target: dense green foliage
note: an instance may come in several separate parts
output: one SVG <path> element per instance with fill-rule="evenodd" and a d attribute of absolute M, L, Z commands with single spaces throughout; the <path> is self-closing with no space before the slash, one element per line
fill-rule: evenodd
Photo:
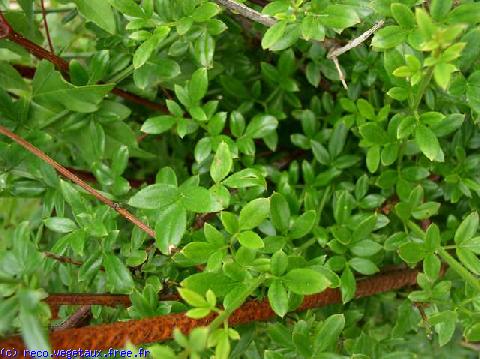
<path fill-rule="evenodd" d="M 217 311 L 225 318 L 248 297 L 267 298 L 279 318 L 269 323 L 254 323 L 233 329 L 219 322 L 209 329 L 195 329 L 189 338 L 178 334 L 173 341 L 151 347 L 155 358 L 192 357 L 303 358 L 460 358 L 475 357 L 475 341 L 480 341 L 480 235 L 479 231 L 480 187 L 480 2 L 443 0 L 274 0 L 262 12 L 278 21 L 268 28 L 225 10 L 214 2 L 198 0 L 50 0 L 47 18 L 56 54 L 70 61 L 66 78 L 48 60 L 39 61 L 13 40 L 0 40 L 0 125 L 23 137 L 64 166 L 93 174 L 92 186 L 156 230 L 155 240 L 7 137 L 0 138 L 0 336 L 21 332 L 29 348 L 49 348 L 46 332 L 52 313 L 42 300 L 50 293 L 129 293 L 133 305 L 129 309 L 94 306 L 92 324 L 187 311 L 187 315 L 198 319 Z M 354 301 L 356 279 L 393 265 L 419 266 L 418 288 Z M 16 32 L 48 48 L 38 0 L 0 1 L 0 8 Z M 322 292 L 327 288 L 340 288 L 343 303 L 302 313 L 287 313 L 299 306 L 304 295 Z M 329 51 L 360 35 L 380 19 L 386 24 L 366 41 L 337 58 L 349 89 L 344 88 Z M 116 86 L 168 107 L 165 114 L 110 94 Z M 159 301 L 160 291 L 177 287 L 183 301 Z M 13 64 L 36 67 L 33 79 L 23 78 Z M 47 252 L 81 261 L 80 267 L 45 257 Z M 62 306 L 59 316 L 66 319 L 76 308 Z M 445 276 L 440 275 L 442 262 L 448 266 Z M 247 1 L 249 7 L 262 11 L 259 6 Z"/>

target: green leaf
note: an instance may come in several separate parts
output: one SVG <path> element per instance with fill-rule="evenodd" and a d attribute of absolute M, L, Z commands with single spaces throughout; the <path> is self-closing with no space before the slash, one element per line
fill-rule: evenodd
<path fill-rule="evenodd" d="M 183 205 L 178 201 L 162 209 L 158 215 L 155 228 L 156 238 L 156 244 L 162 253 L 169 254 L 172 246 L 177 246 L 180 242 L 186 230 L 186 211 Z"/>
<path fill-rule="evenodd" d="M 274 312 L 279 316 L 283 318 L 288 311 L 288 295 L 286 290 L 282 283 L 282 281 L 278 279 L 274 279 L 269 287 L 267 295 L 269 300 L 270 305 Z"/>
<path fill-rule="evenodd" d="M 261 42 L 261 45 L 263 49 L 267 49 L 272 47 L 272 45 L 276 43 L 282 37 L 285 32 L 287 24 L 287 21 L 280 21 L 275 24 L 268 29 L 264 35 Z"/>
<path fill-rule="evenodd" d="M 379 271 L 378 267 L 374 264 L 371 260 L 363 258 L 362 258 L 357 257 L 353 258 L 348 262 L 350 266 L 358 272 L 365 275 L 371 275 Z"/>
<path fill-rule="evenodd" d="M 142 189 L 133 196 L 128 202 L 129 205 L 137 208 L 148 209 L 157 209 L 169 206 L 180 198 L 178 189 L 174 185 L 156 184 L 145 187 Z"/>
<path fill-rule="evenodd" d="M 315 336 L 315 340 L 314 344 L 316 352 L 323 352 L 334 348 L 337 341 L 339 337 L 345 326 L 345 316 L 342 314 L 333 314 L 324 321 L 319 325 L 318 330 Z"/>
<path fill-rule="evenodd" d="M 286 28 L 283 36 L 270 47 L 270 51 L 280 51 L 286 49 L 291 46 L 295 44 L 295 43 L 301 35 L 301 23 L 289 23 Z M 280 83 L 283 83 L 282 79 L 279 79 Z"/>
<path fill-rule="evenodd" d="M 388 143 L 389 139 L 387 134 L 378 124 L 374 123 L 368 123 L 359 127 L 359 131 L 363 138 L 372 144 L 378 145 L 382 145 Z"/>
<path fill-rule="evenodd" d="M 391 97 L 399 101 L 403 101 L 407 99 L 409 95 L 409 90 L 403 87 L 393 87 L 386 93 Z"/>
<path fill-rule="evenodd" d="M 372 120 L 376 119 L 375 118 L 375 112 L 374 108 L 369 102 L 364 99 L 358 99 L 357 104 L 358 110 L 361 115 L 367 119 Z"/>
<path fill-rule="evenodd" d="M 356 283 L 354 275 L 349 266 L 346 266 L 342 273 L 340 281 L 340 286 L 342 297 L 342 301 L 344 304 L 348 302 L 354 298 L 356 290 Z"/>
<path fill-rule="evenodd" d="M 479 226 L 479 216 L 477 212 L 473 212 L 467 216 L 461 223 L 457 229 L 455 233 L 454 239 L 455 243 L 460 244 L 465 241 L 467 241 L 473 237 L 474 237 L 478 230 Z"/>
<path fill-rule="evenodd" d="M 159 43 L 169 34 L 170 28 L 166 26 L 160 26 L 155 29 L 155 31 L 151 37 L 140 45 L 135 52 L 133 58 L 133 65 L 135 69 L 137 69 L 144 65 L 156 49 Z"/>
<path fill-rule="evenodd" d="M 55 217 L 51 217 L 44 220 L 46 227 L 55 232 L 60 233 L 68 233 L 73 231 L 77 229 L 77 225 L 72 220 L 68 218 Z"/>
<path fill-rule="evenodd" d="M 437 138 L 433 132 L 428 128 L 421 124 L 416 127 L 415 134 L 415 138 L 416 142 L 420 149 L 427 158 L 433 161 L 444 162 L 444 154 L 440 146 Z"/>
<path fill-rule="evenodd" d="M 0 86 L 4 89 L 11 89 L 28 90 L 28 87 L 26 83 L 19 73 L 15 70 L 16 69 L 7 62 L 0 61 Z"/>
<path fill-rule="evenodd" d="M 278 124 L 278 120 L 274 116 L 266 115 L 256 115 L 248 125 L 246 129 L 245 135 L 254 138 L 261 138 L 273 132 L 277 128 Z"/>
<path fill-rule="evenodd" d="M 302 23 L 302 32 L 303 38 L 307 41 L 311 39 L 318 41 L 323 41 L 325 36 L 325 28 L 323 27 L 319 18 L 315 16 L 310 16 L 308 15 L 303 18 Z"/>
<path fill-rule="evenodd" d="M 106 94 L 111 91 L 114 85 L 106 85 L 74 86 L 64 80 L 60 73 L 54 70 L 53 64 L 43 60 L 37 67 L 32 83 L 32 98 L 36 103 L 56 111 L 60 111 L 66 108 L 75 112 L 88 113 L 95 112 Z"/>
<path fill-rule="evenodd" d="M 368 239 L 367 239 L 356 243 L 350 247 L 352 254 L 362 257 L 368 257 L 373 255 L 379 252 L 382 248 L 382 246 L 378 243 Z"/>
<path fill-rule="evenodd" d="M 194 47 L 194 55 L 196 59 L 202 66 L 207 67 L 211 67 L 212 65 L 213 58 L 215 47 L 215 41 L 212 36 L 208 35 L 209 34 L 203 33 L 196 41 Z"/>
<path fill-rule="evenodd" d="M 211 255 L 218 250 L 218 246 L 214 244 L 205 242 L 191 242 L 184 246 L 181 252 L 186 257 L 190 259 L 194 262 L 198 264 L 202 263 L 206 263 Z"/>
<path fill-rule="evenodd" d="M 185 301 L 188 304 L 194 307 L 209 307 L 209 304 L 203 296 L 190 289 L 186 288 L 178 288 L 177 290 L 180 295 Z"/>
<path fill-rule="evenodd" d="M 238 234 L 237 237 L 241 245 L 247 248 L 256 249 L 262 248 L 264 247 L 264 243 L 262 239 L 261 239 L 259 235 L 252 231 L 246 231 Z"/>
<path fill-rule="evenodd" d="M 456 329 L 457 313 L 452 311 L 443 311 L 445 312 L 435 313 L 428 318 L 429 322 L 435 326 L 435 330 L 439 336 L 439 343 L 441 347 L 448 343 L 451 339 Z"/>
<path fill-rule="evenodd" d="M 187 317 L 195 319 L 200 319 L 206 317 L 209 313 L 210 315 L 210 309 L 208 308 L 195 308 L 187 311 L 185 314 Z"/>
<path fill-rule="evenodd" d="M 222 272 L 202 272 L 200 273 L 196 273 L 188 277 L 181 282 L 182 286 L 191 290 L 201 295 L 206 295 L 207 290 L 212 290 L 217 297 L 223 297 L 230 292 L 239 286 L 239 282 L 235 281 L 226 275 Z"/>
<path fill-rule="evenodd" d="M 113 12 L 110 5 L 108 1 L 102 0 L 72 0 L 76 5 L 80 13 L 88 20 L 93 22 L 100 27 L 113 35 L 115 32 L 115 21 Z"/>
<path fill-rule="evenodd" d="M 328 147 L 328 151 L 332 158 L 336 158 L 342 151 L 345 145 L 347 133 L 348 133 L 348 129 L 346 128 L 345 124 L 338 120 L 335 125 L 332 133 L 329 139 Z"/>
<path fill-rule="evenodd" d="M 417 123 L 415 118 L 412 116 L 403 117 L 397 129 L 397 139 L 401 139 L 406 138 L 411 135 L 414 131 L 416 127 Z"/>
<path fill-rule="evenodd" d="M 437 279 L 440 272 L 441 266 L 441 262 L 439 258 L 434 254 L 431 253 L 426 255 L 423 261 L 423 270 L 426 275 L 431 279 L 433 280 Z"/>
<path fill-rule="evenodd" d="M 182 185 L 179 189 L 182 204 L 187 210 L 192 211 L 197 213 L 206 212 L 219 212 L 222 208 L 221 204 L 215 198 L 210 191 L 205 188 L 197 186 L 191 185 Z"/>
<path fill-rule="evenodd" d="M 418 243 L 411 242 L 403 245 L 399 248 L 399 254 L 400 256 L 405 262 L 414 264 L 422 260 L 426 254 L 425 250 L 422 244 Z"/>
<path fill-rule="evenodd" d="M 406 31 L 399 26 L 386 26 L 375 33 L 375 34 L 372 40 L 372 47 L 383 50 L 393 48 L 405 41 L 407 35 Z"/>
<path fill-rule="evenodd" d="M 467 99 L 470 106 L 476 113 L 480 113 L 480 71 L 475 71 L 469 76 L 467 84 Z"/>
<path fill-rule="evenodd" d="M 244 206 L 240 212 L 239 221 L 239 225 L 241 230 L 254 228 L 261 224 L 268 216 L 270 211 L 270 200 L 267 198 L 259 198 L 250 202 Z"/>
<path fill-rule="evenodd" d="M 378 146 L 373 146 L 368 149 L 367 153 L 366 160 L 367 169 L 372 173 L 376 172 L 380 163 L 380 147 Z"/>
<path fill-rule="evenodd" d="M 120 292 L 128 292 L 134 288 L 134 282 L 130 272 L 125 265 L 116 255 L 112 254 L 104 254 L 102 262 L 105 268 L 105 272 L 107 277 L 107 282 L 115 291 Z"/>
<path fill-rule="evenodd" d="M 200 68 L 194 72 L 191 79 L 188 84 L 188 91 L 190 99 L 194 102 L 200 101 L 205 95 L 207 91 L 208 87 L 208 79 L 207 72 L 206 68 Z"/>
<path fill-rule="evenodd" d="M 319 18 L 323 25 L 333 28 L 336 31 L 340 32 L 344 29 L 352 26 L 360 22 L 360 20 L 356 12 L 352 6 L 344 5 L 328 5 L 322 13 L 323 16 Z"/>
<path fill-rule="evenodd" d="M 271 267 L 272 273 L 276 276 L 281 276 L 286 270 L 288 266 L 288 257 L 282 250 L 278 250 L 280 251 L 275 252 L 271 259 Z"/>
<path fill-rule="evenodd" d="M 289 205 L 284 195 L 280 193 L 274 193 L 270 200 L 270 209 L 272 222 L 275 228 L 282 233 L 289 229 L 290 222 L 290 217 L 291 215 Z"/>
<path fill-rule="evenodd" d="M 175 117 L 167 115 L 157 116 L 149 118 L 141 127 L 141 131 L 150 134 L 160 134 L 170 129 L 177 121 Z"/>
<path fill-rule="evenodd" d="M 223 180 L 228 174 L 232 170 L 233 164 L 232 156 L 229 147 L 225 142 L 221 142 L 218 147 L 211 165 L 210 170 L 210 174 L 213 180 L 217 183 Z"/>
<path fill-rule="evenodd" d="M 470 250 L 465 248 L 460 247 L 456 249 L 456 253 L 461 262 L 466 268 L 472 272 L 477 275 L 480 275 L 480 260 L 475 254 L 475 253 Z"/>
<path fill-rule="evenodd" d="M 434 202 L 427 202 L 422 204 L 417 207 L 411 212 L 412 216 L 416 219 L 425 219 L 437 214 L 440 207 L 440 203 Z"/>
<path fill-rule="evenodd" d="M 410 29 L 414 28 L 416 24 L 415 16 L 408 6 L 405 5 L 400 3 L 393 3 L 391 6 L 391 11 L 393 16 L 399 25 L 405 28 Z"/>
<path fill-rule="evenodd" d="M 212 2 L 205 2 L 195 9 L 192 15 L 193 20 L 197 22 L 202 22 L 207 20 L 211 18 L 216 15 L 219 11 L 220 10 L 219 6 Z"/>
<path fill-rule="evenodd" d="M 326 277 L 319 273 L 311 269 L 301 268 L 303 269 L 294 269 L 290 271 L 285 275 L 281 278 L 284 284 L 293 292 L 299 294 L 306 295 L 319 293 L 325 290 L 330 284 Z"/>
<path fill-rule="evenodd" d="M 313 140 L 314 141 L 311 141 L 312 150 L 315 158 L 319 163 L 326 165 L 330 163 L 331 159 L 330 155 L 324 146 L 318 142 Z"/>
<path fill-rule="evenodd" d="M 439 20 L 445 17 L 449 12 L 452 6 L 453 1 L 451 0 L 432 0 L 431 4 L 430 5 L 430 13 L 432 17 L 436 20 Z"/>
<path fill-rule="evenodd" d="M 311 210 L 304 213 L 295 220 L 289 233 L 289 237 L 293 239 L 297 239 L 302 237 L 309 233 L 312 229 L 315 223 L 316 217 L 316 210 Z"/>
<path fill-rule="evenodd" d="M 432 252 L 437 250 L 441 243 L 441 240 L 440 231 L 437 225 L 435 224 L 431 224 L 428 228 L 426 232 L 426 236 L 425 241 L 426 250 Z"/>
<path fill-rule="evenodd" d="M 471 342 L 478 341 L 480 341 L 480 323 L 475 323 L 469 327 L 465 330 L 465 334 L 464 334 L 467 340 Z"/>
<path fill-rule="evenodd" d="M 209 242 L 216 245 L 217 246 L 221 246 L 225 244 L 225 240 L 224 237 L 220 231 L 219 231 L 214 227 L 208 223 L 205 223 L 203 228 L 205 237 L 207 240 Z"/>
<path fill-rule="evenodd" d="M 141 18 L 145 17 L 145 15 L 140 6 L 133 0 L 108 0 L 109 3 L 115 8 L 126 15 L 133 17 Z"/>
<path fill-rule="evenodd" d="M 18 319 L 21 326 L 22 338 L 28 349 L 38 351 L 44 351 L 51 352 L 51 350 L 48 339 L 47 331 L 42 326 L 39 320 L 39 302 L 41 298 L 38 291 L 36 291 L 29 289 L 21 289 L 18 293 L 20 307 Z"/>
<path fill-rule="evenodd" d="M 266 187 L 266 182 L 264 177 L 261 172 L 255 169 L 251 168 L 246 168 L 231 175 L 223 181 L 224 185 L 230 188 L 243 188 L 255 186 Z"/>
<path fill-rule="evenodd" d="M 458 70 L 457 67 L 451 64 L 443 62 L 439 62 L 441 63 L 436 64 L 434 68 L 434 78 L 436 82 L 441 88 L 446 89 L 448 86 L 450 82 L 451 74 L 456 71 Z"/>
<path fill-rule="evenodd" d="M 473 25 L 479 23 L 480 23 L 480 3 L 466 3 L 455 7 L 447 16 L 447 21 L 452 24 L 464 23 Z"/>
<path fill-rule="evenodd" d="M 220 217 L 223 225 L 227 232 L 231 234 L 237 233 L 240 229 L 238 218 L 233 214 L 228 212 L 222 212 Z"/>

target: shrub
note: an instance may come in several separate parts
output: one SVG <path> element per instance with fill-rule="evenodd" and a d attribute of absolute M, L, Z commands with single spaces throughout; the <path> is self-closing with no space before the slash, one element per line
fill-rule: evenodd
<path fill-rule="evenodd" d="M 141 355 L 147 349 L 153 357 L 344 358 L 474 357 L 480 340 L 480 237 L 479 233 L 480 149 L 480 1 L 422 0 L 338 1 L 334 0 L 218 1 L 190 0 L 24 0 L 16 2 L 3 0 L 0 4 L 0 104 L 0 296 L 1 347 L 33 350 L 126 348 Z"/>

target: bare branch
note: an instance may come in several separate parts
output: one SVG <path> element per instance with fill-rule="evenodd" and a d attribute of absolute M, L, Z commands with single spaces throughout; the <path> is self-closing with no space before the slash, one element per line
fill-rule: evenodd
<path fill-rule="evenodd" d="M 327 56 L 327 58 L 332 59 L 341 55 L 358 46 L 365 41 L 379 29 L 384 25 L 384 20 L 379 20 L 381 21 L 376 22 L 373 27 L 369 29 L 356 38 L 350 41 L 344 46 L 332 50 Z"/>
<path fill-rule="evenodd" d="M 167 315 L 137 320 L 132 320 L 68 330 L 51 333 L 49 339 L 53 349 L 60 349 L 80 346 L 92 349 L 102 349 L 112 347 L 121 347 L 128 341 L 136 345 L 167 340 L 172 337 L 174 329 L 177 328 L 186 333 L 199 326 L 206 326 L 214 320 L 214 315 L 198 320 L 187 317 L 184 313 L 173 313 Z M 418 274 L 418 270 L 405 269 L 358 280 L 355 297 L 360 298 L 369 296 L 388 291 L 401 289 L 416 284 L 416 278 Z M 276 314 L 271 308 L 268 299 L 247 301 L 230 316 L 228 320 L 230 326 L 245 324 L 254 321 L 263 321 L 275 318 Z M 321 293 L 305 296 L 302 303 L 295 311 L 302 311 L 312 308 L 316 308 L 335 303 L 341 303 L 341 294 L 339 289 L 329 288 Z M 21 352 L 25 347 L 20 335 L 0 340 L 0 346 L 14 348 Z"/>
<path fill-rule="evenodd" d="M 218 4 L 234 12 L 238 13 L 242 16 L 247 18 L 255 22 L 260 23 L 268 27 L 273 26 L 277 21 L 273 18 L 269 16 L 261 14 L 261 13 L 247 6 L 237 2 L 233 0 L 215 0 Z"/>
<path fill-rule="evenodd" d="M 380 20 L 374 24 L 374 26 L 363 33 L 359 36 L 350 41 L 344 46 L 337 48 L 333 49 L 327 54 L 327 58 L 332 60 L 334 63 L 338 73 L 343 86 L 346 90 L 348 88 L 343 71 L 342 71 L 338 60 L 338 56 L 339 56 L 358 46 L 365 41 L 379 29 L 384 25 L 384 20 Z"/>
<path fill-rule="evenodd" d="M 53 328 L 53 331 L 65 330 L 66 329 L 77 328 L 83 326 L 85 322 L 89 321 L 91 317 L 91 305 L 82 305 L 79 309 L 61 323 Z"/>
<path fill-rule="evenodd" d="M 347 90 L 348 90 L 348 86 L 345 79 L 345 76 L 341 68 L 337 57 L 332 57 L 334 58 L 331 58 L 335 66 L 339 76 L 339 78 L 342 83 L 343 87 Z"/>
<path fill-rule="evenodd" d="M 44 22 L 45 31 L 46 35 L 50 50 L 51 53 L 54 54 L 54 49 L 50 34 L 49 29 L 48 22 L 46 16 L 46 12 L 45 7 L 44 0 L 40 0 L 42 13 L 43 22 Z"/>

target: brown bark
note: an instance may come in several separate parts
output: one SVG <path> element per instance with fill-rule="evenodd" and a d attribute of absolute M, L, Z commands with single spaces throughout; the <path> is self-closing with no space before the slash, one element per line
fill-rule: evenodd
<path fill-rule="evenodd" d="M 158 317 L 85 327 L 76 329 L 61 330 L 50 334 L 49 339 L 53 349 L 64 349 L 79 348 L 93 350 L 98 350 L 110 348 L 122 348 L 128 340 L 135 345 L 163 341 L 170 339 L 176 327 L 186 334 L 196 327 L 209 325 L 216 316 L 212 315 L 200 320 L 195 320 L 187 317 L 182 312 Z M 392 290 L 397 290 L 404 287 L 415 285 L 418 271 L 412 269 L 377 275 L 357 282 L 356 298 L 361 298 Z M 275 314 L 267 301 L 252 300 L 247 302 L 234 312 L 229 319 L 229 325 L 234 326 L 255 321 L 263 321 L 275 318 Z M 302 304 L 296 311 L 301 311 L 341 302 L 341 294 L 339 289 L 328 289 L 321 293 L 305 297 Z M 0 341 L 0 347 L 9 348 L 15 348 L 20 356 L 23 356 L 24 343 L 19 335 Z"/>

